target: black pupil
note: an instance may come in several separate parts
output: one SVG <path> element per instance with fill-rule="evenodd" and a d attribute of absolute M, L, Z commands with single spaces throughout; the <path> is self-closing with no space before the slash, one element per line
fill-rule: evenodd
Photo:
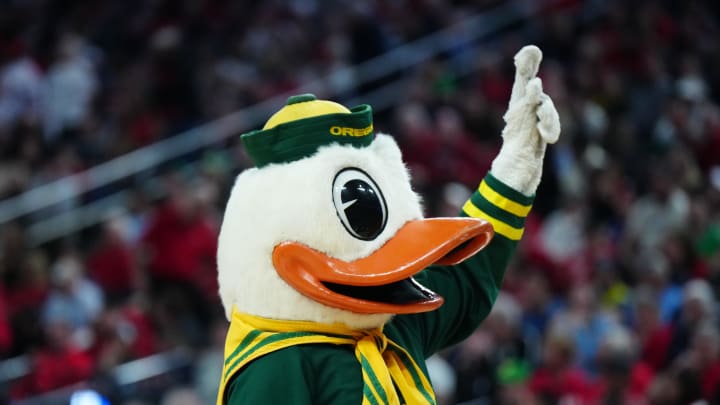
<path fill-rule="evenodd" d="M 341 192 L 341 202 L 346 203 L 354 200 L 356 201 L 345 209 L 345 214 L 349 224 L 353 231 L 359 236 L 363 238 L 370 239 L 374 238 L 382 231 L 383 223 L 383 208 L 379 197 L 376 192 L 366 181 L 355 179 L 345 183 Z"/>

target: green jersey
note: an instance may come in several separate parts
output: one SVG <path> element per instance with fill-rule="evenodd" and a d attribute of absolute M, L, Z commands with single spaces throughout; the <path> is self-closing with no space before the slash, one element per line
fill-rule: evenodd
<path fill-rule="evenodd" d="M 445 303 L 437 310 L 423 313 L 395 316 L 384 328 L 384 334 L 407 351 L 426 376 L 427 370 L 424 359 L 443 349 L 459 342 L 471 334 L 488 314 L 498 294 L 507 265 L 522 235 L 525 218 L 530 210 L 532 199 L 514 190 L 488 174 L 478 189 L 463 207 L 461 215 L 485 219 L 494 225 L 495 236 L 487 247 L 462 263 L 452 266 L 431 266 L 414 277 L 418 282 L 444 297 Z M 363 380 L 361 366 L 355 356 L 353 347 L 327 344 L 304 344 L 284 348 L 263 355 L 234 372 L 231 379 L 221 389 L 221 397 L 218 403 L 232 405 L 244 404 L 359 405 L 363 400 Z"/>

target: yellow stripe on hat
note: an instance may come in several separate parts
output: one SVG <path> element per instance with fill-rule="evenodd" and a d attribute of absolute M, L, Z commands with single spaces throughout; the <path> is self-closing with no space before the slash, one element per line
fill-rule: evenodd
<path fill-rule="evenodd" d="M 463 210 L 468 216 L 476 218 L 484 219 L 491 223 L 496 233 L 506 237 L 511 240 L 516 241 L 520 240 L 525 229 L 512 227 L 506 223 L 495 218 L 489 215 L 475 206 L 469 199 L 463 207 Z"/>
<path fill-rule="evenodd" d="M 503 196 L 493 189 L 483 180 L 479 186 L 478 191 L 485 199 L 494 205 L 510 213 L 522 218 L 527 216 L 533 205 L 523 205 L 518 203 Z"/>
<path fill-rule="evenodd" d="M 271 129 L 281 124 L 307 118 L 330 114 L 338 114 L 336 113 L 350 114 L 351 112 L 348 108 L 338 103 L 327 100 L 316 100 L 314 96 L 308 94 L 291 97 L 288 104 L 271 116 L 263 127 L 263 130 Z"/>

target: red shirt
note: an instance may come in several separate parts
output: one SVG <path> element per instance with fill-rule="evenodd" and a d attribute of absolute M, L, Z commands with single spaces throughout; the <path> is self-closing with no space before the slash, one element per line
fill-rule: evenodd
<path fill-rule="evenodd" d="M 634 363 L 623 391 L 623 404 L 629 405 L 642 404 L 646 403 L 647 392 L 654 377 L 654 372 L 648 365 L 642 362 Z M 591 395 L 588 399 L 588 404 L 603 404 L 608 402 L 606 397 L 608 394 L 608 382 L 601 378 L 593 386 Z"/>
<path fill-rule="evenodd" d="M 136 358 L 148 356 L 156 352 L 157 346 L 157 339 L 152 321 L 147 314 L 140 309 L 129 304 L 122 312 L 127 321 L 131 323 L 135 329 L 136 335 L 130 347 L 131 355 Z"/>
<path fill-rule="evenodd" d="M 558 400 L 562 398 L 571 397 L 577 400 L 581 403 L 587 403 L 587 399 L 591 397 L 592 393 L 592 388 L 588 379 L 580 369 L 573 368 L 557 373 L 545 368 L 540 368 L 533 373 L 529 385 L 530 390 L 535 394 L 544 397 L 549 397 Z"/>
<path fill-rule="evenodd" d="M 9 319 L 9 313 L 8 308 L 6 304 L 4 291 L 0 285 L 0 354 L 7 352 L 10 348 L 12 344 L 12 330 L 10 326 Z"/>
<path fill-rule="evenodd" d="M 93 361 L 89 355 L 81 351 L 74 349 L 54 350 L 44 349 L 37 353 L 33 360 L 32 372 L 14 386 L 12 390 L 12 397 L 19 398 L 34 395 L 60 388 L 80 382 L 91 377 L 93 370 Z"/>
<path fill-rule="evenodd" d="M 709 366 L 702 370 L 701 375 L 702 390 L 704 398 L 711 400 L 717 398 L 720 391 L 720 360 L 717 360 Z"/>
<path fill-rule="evenodd" d="M 654 330 L 645 340 L 642 345 L 641 352 L 641 360 L 655 370 L 660 370 L 664 368 L 666 364 L 672 337 L 672 330 L 670 326 L 661 326 Z"/>
<path fill-rule="evenodd" d="M 129 247 L 121 243 L 118 242 L 105 244 L 90 257 L 87 262 L 88 271 L 91 276 L 103 290 L 109 293 L 125 293 L 131 291 L 133 286 L 133 273 L 135 257 Z"/>
<path fill-rule="evenodd" d="M 38 283 L 39 284 L 23 283 L 25 284 L 13 288 L 5 292 L 5 296 L 8 310 L 10 316 L 27 309 L 41 308 L 48 294 L 48 289 L 46 285 Z"/>
<path fill-rule="evenodd" d="M 148 356 L 157 352 L 157 338 L 153 324 L 147 314 L 133 304 L 128 304 L 123 307 L 106 312 L 95 328 L 95 338 L 92 346 L 87 353 L 102 367 L 106 367 L 113 362 L 129 360 Z M 111 359 L 111 363 L 107 363 L 107 359 Z"/>
<path fill-rule="evenodd" d="M 145 245 L 150 251 L 149 271 L 157 276 L 189 282 L 196 285 L 203 291 L 209 288 L 207 284 L 213 284 L 209 279 L 216 280 L 216 273 L 217 229 L 211 221 L 204 217 L 200 217 L 186 221 L 181 218 L 169 204 L 159 209 L 152 221 L 143 239 Z M 216 296 L 216 289 L 211 293 Z"/>

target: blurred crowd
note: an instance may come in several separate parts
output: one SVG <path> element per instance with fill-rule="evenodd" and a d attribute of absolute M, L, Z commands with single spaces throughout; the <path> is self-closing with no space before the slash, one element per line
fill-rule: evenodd
<path fill-rule="evenodd" d="M 477 54 L 462 47 L 403 72 L 409 83 L 393 108 L 376 112 L 376 127 L 397 137 L 429 215 L 455 215 L 496 155 L 513 77 L 512 55 L 524 44 L 533 42 L 545 52 L 540 77 L 559 110 L 563 128 L 560 143 L 548 149 L 543 179 L 524 237 L 491 315 L 468 340 L 430 360 L 431 376 L 442 404 L 659 404 L 720 403 L 720 333 L 717 310 L 720 285 L 720 5 L 702 1 L 561 1 L 534 17 L 483 41 Z M 15 1 L 0 13 L 0 198 L 12 196 L 294 88 L 340 67 L 354 65 L 500 3 L 495 1 L 226 1 L 135 1 L 107 2 Z M 3 395 L 22 399 L 85 380 L 97 381 L 107 396 L 118 395 L 110 376 L 118 364 L 179 347 L 190 348 L 195 360 L 193 376 L 184 385 L 145 401 L 169 403 L 214 403 L 226 323 L 217 296 L 215 257 L 217 231 L 232 177 L 249 164 L 236 139 L 199 154 L 195 163 L 180 162 L 166 169 L 159 184 L 122 184 L 132 193 L 126 208 L 102 225 L 39 247 L 28 245 L 23 220 L 2 225 L 0 237 L 0 356 L 29 356 L 29 373 L 9 383 Z M 458 63 L 474 63 L 471 75 L 457 74 Z M 149 189 L 159 185 L 167 193 L 159 201 Z"/>

